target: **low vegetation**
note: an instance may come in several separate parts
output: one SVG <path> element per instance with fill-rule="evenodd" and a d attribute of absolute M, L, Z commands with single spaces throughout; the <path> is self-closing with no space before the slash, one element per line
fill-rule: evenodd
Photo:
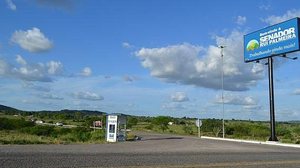
<path fill-rule="evenodd" d="M 47 125 L 36 125 L 30 121 L 25 121 L 24 118 L 20 119 L 16 119 L 0 118 L 0 144 L 58 144 L 81 143 L 103 143 L 105 135 L 104 130 L 94 130 L 88 127 L 82 127 L 68 128 L 58 127 Z"/>
<path fill-rule="evenodd" d="M 92 126 L 94 121 L 101 120 L 104 126 L 106 118 L 104 112 L 90 111 L 80 111 L 64 110 L 56 112 L 43 111 L 41 112 L 26 112 L 0 105 L 0 144 L 59 144 L 82 143 L 105 143 L 105 129 L 98 129 L 94 130 Z M 153 132 L 184 135 L 194 136 L 198 136 L 198 130 L 195 124 L 196 118 L 176 118 L 165 116 L 152 117 L 134 116 L 127 116 L 127 128 L 133 131 L 128 134 L 127 140 L 134 140 L 135 136 L 132 132 L 137 131 Z M 256 140 L 264 141 L 268 140 L 270 134 L 268 122 L 258 121 L 244 121 L 231 119 L 225 121 L 225 137 L 230 138 Z M 276 125 L 276 130 L 278 138 L 281 142 L 300 144 L 300 122 L 278 122 Z M 202 119 L 201 135 L 207 136 L 220 137 L 222 136 L 222 120 L 216 119 Z M 54 126 L 56 122 L 73 125 L 73 127 Z M 34 120 L 42 120 L 49 124 L 35 124 Z"/>
<path fill-rule="evenodd" d="M 164 117 L 160 116 L 153 119 L 156 122 L 139 122 L 137 125 L 133 126 L 133 130 L 153 132 L 167 133 L 185 135 L 198 136 L 198 129 L 195 124 L 196 118 L 180 118 L 182 119 L 168 117 Z M 235 120 L 234 119 L 225 121 L 225 134 L 226 138 L 240 139 L 255 140 L 264 141 L 268 140 L 270 134 L 269 123 L 261 121 L 249 121 Z M 276 128 L 278 139 L 282 142 L 287 143 L 291 143 L 300 144 L 300 123 L 278 122 Z M 216 119 L 203 119 L 202 122 L 203 123 L 200 130 L 202 136 L 222 137 L 222 120 Z M 167 122 L 161 119 L 164 118 L 169 118 L 168 123 L 170 122 L 174 123 L 172 125 L 166 124 Z"/>

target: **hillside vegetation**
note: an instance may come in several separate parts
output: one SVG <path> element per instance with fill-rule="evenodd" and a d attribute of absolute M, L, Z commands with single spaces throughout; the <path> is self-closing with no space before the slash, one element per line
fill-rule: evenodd
<path fill-rule="evenodd" d="M 104 112 L 80 110 L 43 111 L 34 112 L 22 111 L 9 107 L 0 105 L 0 144 L 58 144 L 81 143 L 105 143 L 105 129 L 92 129 L 93 121 L 97 121 L 101 120 L 104 127 L 106 118 Z M 134 116 L 127 116 L 127 126 L 132 132 L 139 131 L 153 132 L 184 135 L 194 136 L 198 136 L 198 130 L 195 124 L 196 118 L 176 118 L 165 116 L 152 117 Z M 225 137 L 230 138 L 256 140 L 264 141 L 268 140 L 270 133 L 268 122 L 258 121 L 245 121 L 232 119 L 225 122 Z M 276 129 L 277 135 L 280 141 L 286 143 L 291 143 L 300 144 L 300 126 L 299 122 L 278 122 L 276 125 Z M 222 120 L 216 119 L 202 119 L 201 135 L 216 137 L 222 137 Z M 35 124 L 35 120 L 43 120 L 45 124 Z M 58 122 L 70 127 L 66 127 L 55 125 Z M 129 137 L 135 137 L 131 132 Z"/>

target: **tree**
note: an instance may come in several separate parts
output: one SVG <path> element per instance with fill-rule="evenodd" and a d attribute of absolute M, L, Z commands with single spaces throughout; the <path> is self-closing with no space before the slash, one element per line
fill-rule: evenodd
<path fill-rule="evenodd" d="M 128 117 L 127 124 L 127 128 L 132 128 L 132 126 L 137 125 L 138 121 L 139 120 L 135 117 Z"/>
<path fill-rule="evenodd" d="M 183 126 L 183 130 L 186 134 L 193 135 L 194 133 L 193 128 L 190 126 L 185 126 L 187 125 Z"/>
<path fill-rule="evenodd" d="M 164 116 L 157 116 L 159 117 L 155 117 L 152 122 L 153 124 L 159 126 L 159 127 L 163 132 L 168 129 L 168 124 L 170 121 L 170 117 Z"/>
<path fill-rule="evenodd" d="M 217 138 L 220 132 L 221 132 L 221 128 L 219 127 L 214 127 L 213 129 L 213 133 L 214 133 Z"/>

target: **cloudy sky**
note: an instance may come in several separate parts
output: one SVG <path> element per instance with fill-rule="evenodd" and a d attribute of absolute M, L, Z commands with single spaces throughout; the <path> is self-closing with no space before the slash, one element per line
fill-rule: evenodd
<path fill-rule="evenodd" d="M 223 1 L 219 0 L 203 1 L 190 1 L 174 0 L 170 1 L 154 0 L 149 1 L 133 0 L 98 1 L 66 0 L 0 0 L 0 104 L 10 106 L 24 110 L 46 110 L 77 109 L 98 110 L 110 113 L 116 112 L 134 115 L 144 115 L 149 116 L 166 115 L 178 117 L 222 118 L 221 83 L 222 66 L 219 45 L 225 45 L 224 54 L 225 119 L 233 119 L 269 120 L 269 115 L 267 67 L 264 60 L 259 63 L 244 63 L 243 52 L 243 35 L 270 25 L 296 17 L 300 17 L 300 2 L 296 0 L 255 0 L 250 3 L 245 1 Z M 300 120 L 300 60 L 293 61 L 281 58 L 275 58 L 275 96 L 276 116 L 277 120 Z M 300 53 L 294 53 L 290 56 L 296 56 Z"/>

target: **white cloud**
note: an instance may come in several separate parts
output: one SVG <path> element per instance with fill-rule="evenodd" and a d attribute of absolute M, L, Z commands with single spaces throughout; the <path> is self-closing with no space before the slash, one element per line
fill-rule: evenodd
<path fill-rule="evenodd" d="M 224 95 L 224 104 L 237 105 L 243 105 L 247 107 L 254 106 L 258 105 L 257 104 L 257 101 L 253 98 L 249 96 L 245 96 L 237 95 L 227 94 L 229 95 Z M 222 97 L 221 95 L 217 95 L 215 102 L 215 103 L 222 104 Z"/>
<path fill-rule="evenodd" d="M 181 92 L 177 92 L 175 93 L 170 96 L 171 100 L 171 101 L 176 102 L 182 102 L 189 101 L 189 99 L 187 95 L 185 94 L 187 93 Z"/>
<path fill-rule="evenodd" d="M 1 76 L 15 78 L 20 79 L 26 81 L 35 81 L 46 82 L 50 82 L 53 80 L 52 77 L 62 75 L 63 71 L 63 66 L 60 62 L 52 61 L 49 62 L 45 64 L 44 63 L 30 64 L 20 55 L 17 55 L 16 60 L 16 62 L 19 64 L 16 66 L 8 64 L 6 61 L 0 59 L 0 74 Z"/>
<path fill-rule="evenodd" d="M 86 91 L 87 92 L 76 92 L 72 94 L 73 97 L 77 99 L 89 100 L 94 101 L 104 100 L 105 99 L 101 96 L 95 93 L 90 92 Z"/>
<path fill-rule="evenodd" d="M 48 71 L 47 69 L 48 73 L 48 74 L 53 75 L 57 75 L 62 73 L 63 71 L 63 66 L 61 62 L 51 61 L 46 64 Z"/>
<path fill-rule="evenodd" d="M 5 61 L 1 59 L 0 60 L 0 74 L 1 76 L 5 76 L 9 74 L 10 72 L 10 68 L 11 68 L 9 64 Z"/>
<path fill-rule="evenodd" d="M 53 46 L 52 42 L 40 31 L 40 29 L 33 27 L 30 31 L 30 29 L 26 31 L 21 30 L 17 31 L 12 35 L 11 40 L 13 42 L 19 45 L 20 45 L 20 47 L 31 52 L 36 52 L 36 53 L 40 52 L 44 52 L 50 50 Z"/>
<path fill-rule="evenodd" d="M 265 4 L 259 6 L 260 11 L 261 10 L 263 10 L 268 11 L 271 7 L 271 5 L 263 5 Z"/>
<path fill-rule="evenodd" d="M 35 83 L 28 82 L 24 82 L 22 86 L 25 88 L 32 89 L 37 91 L 46 92 L 50 92 L 51 91 L 50 87 L 46 87 L 33 84 Z"/>
<path fill-rule="evenodd" d="M 261 110 L 262 108 L 262 106 L 260 105 L 247 105 L 243 106 L 244 109 L 249 110 Z"/>
<path fill-rule="evenodd" d="M 16 61 L 17 63 L 22 65 L 26 65 L 27 63 L 25 59 L 23 59 L 21 55 L 17 55 Z"/>
<path fill-rule="evenodd" d="M 83 68 L 80 74 L 82 76 L 83 76 L 87 77 L 92 75 L 92 71 L 91 68 L 87 67 Z"/>
<path fill-rule="evenodd" d="M 137 78 L 139 77 L 126 75 L 123 77 L 123 80 L 126 82 L 132 82 L 139 79 Z"/>
<path fill-rule="evenodd" d="M 12 0 L 6 0 L 6 1 L 8 8 L 14 11 L 17 9 L 16 5 L 14 4 Z"/>
<path fill-rule="evenodd" d="M 47 105 L 48 107 L 48 105 L 52 107 L 55 105 L 51 102 L 44 101 L 38 100 L 23 99 L 21 102 L 25 104 L 34 104 L 34 108 L 35 107 L 38 105 Z M 34 111 L 36 111 L 35 109 Z"/>
<path fill-rule="evenodd" d="M 13 68 L 10 75 L 13 77 L 14 77 L 27 81 L 39 81 L 46 82 L 50 82 L 53 80 L 48 76 L 43 73 L 45 72 L 40 71 L 40 70 L 33 67 L 26 66 L 28 67 Z"/>
<path fill-rule="evenodd" d="M 288 10 L 285 14 L 281 16 L 277 16 L 273 15 L 268 17 L 264 19 L 262 19 L 262 21 L 271 25 L 285 21 L 296 17 L 300 17 L 300 10 L 295 10 L 296 9 L 292 10 Z"/>
<path fill-rule="evenodd" d="M 149 69 L 151 76 L 161 79 L 162 81 L 189 85 L 195 85 L 201 87 L 216 89 L 221 89 L 221 64 L 220 50 L 217 46 L 211 45 L 206 48 L 200 46 L 183 43 L 185 44 L 175 45 L 159 48 L 143 48 L 136 52 L 136 56 L 140 59 L 143 67 Z M 249 64 L 244 63 L 243 52 L 243 32 L 234 31 L 227 37 L 216 37 L 216 42 L 218 45 L 222 44 L 227 46 L 224 51 L 224 87 L 226 90 L 237 91 L 241 91 L 248 90 L 251 86 L 255 86 L 258 80 L 262 79 L 264 75 L 263 70 L 263 65 L 259 64 Z"/>
<path fill-rule="evenodd" d="M 162 104 L 161 108 L 164 110 L 172 111 L 185 110 L 186 108 L 183 104 L 172 102 L 170 103 L 166 103 Z"/>
<path fill-rule="evenodd" d="M 131 48 L 135 47 L 134 46 L 127 42 L 123 42 L 122 45 L 123 48 L 127 48 L 127 49 Z"/>
<path fill-rule="evenodd" d="M 295 90 L 294 90 L 293 94 L 298 95 L 300 95 L 300 88 L 299 88 Z"/>
<path fill-rule="evenodd" d="M 44 99 L 59 100 L 63 100 L 64 98 L 57 95 L 56 95 L 49 93 L 45 93 L 41 94 L 38 94 L 37 96 Z"/>
<path fill-rule="evenodd" d="M 236 19 L 236 23 L 239 25 L 244 25 L 245 24 L 247 20 L 245 16 L 238 16 Z"/>

